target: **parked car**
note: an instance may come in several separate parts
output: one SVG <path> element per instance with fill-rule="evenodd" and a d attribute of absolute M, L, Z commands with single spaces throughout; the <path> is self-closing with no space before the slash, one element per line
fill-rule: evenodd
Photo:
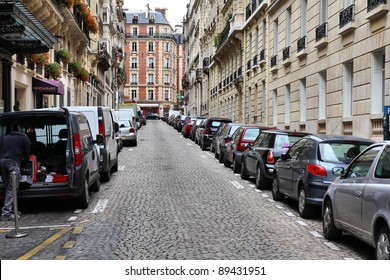
<path fill-rule="evenodd" d="M 271 129 L 268 127 L 256 125 L 245 125 L 241 126 L 234 132 L 226 146 L 226 150 L 224 154 L 224 163 L 225 167 L 230 167 L 233 163 L 233 173 L 239 173 L 241 169 L 242 155 L 245 150 L 251 145 L 252 145 L 255 140 L 262 130 Z"/>
<path fill-rule="evenodd" d="M 346 169 L 340 168 L 333 169 L 334 174 L 340 175 L 329 187 L 324 197 L 322 207 L 324 238 L 331 240 L 336 240 L 340 238 L 343 232 L 349 233 L 375 248 L 376 255 L 376 259 L 383 260 L 390 260 L 390 211 L 389 207 L 390 199 L 390 141 L 375 143 L 361 153 Z"/>
<path fill-rule="evenodd" d="M 116 117 L 117 120 L 128 120 L 132 122 L 133 127 L 136 127 L 134 128 L 139 129 L 141 125 L 137 120 L 136 117 L 136 115 L 133 109 L 113 109 L 111 110 L 114 117 Z"/>
<path fill-rule="evenodd" d="M 232 120 L 225 118 L 208 118 L 204 124 L 202 135 L 200 138 L 200 146 L 202 150 L 206 150 L 210 146 L 213 139 L 214 135 L 218 128 L 222 123 L 230 123 L 233 121 Z"/>
<path fill-rule="evenodd" d="M 132 146 L 137 146 L 137 131 L 134 127 L 131 121 L 127 120 L 119 120 L 119 124 L 120 134 L 123 144 L 128 144 Z"/>
<path fill-rule="evenodd" d="M 91 128 L 93 138 L 96 140 L 96 135 L 101 135 L 103 138 L 103 142 L 100 146 L 100 152 L 99 171 L 101 176 L 101 180 L 105 182 L 109 181 L 111 176 L 111 172 L 115 172 L 118 171 L 118 147 L 116 139 L 116 134 L 119 130 L 119 125 L 114 122 L 113 116 L 110 108 L 101 106 L 68 106 L 68 110 L 75 112 L 81 112 L 85 115 L 88 120 L 89 124 Z"/>
<path fill-rule="evenodd" d="M 207 119 L 203 119 L 197 128 L 195 132 L 195 138 L 194 142 L 199 145 L 200 145 L 200 140 L 202 136 L 203 132 L 204 124 L 206 123 Z"/>
<path fill-rule="evenodd" d="M 231 123 L 225 123 L 222 127 L 222 124 L 217 131 L 211 145 L 210 150 L 213 150 L 215 153 L 215 158 L 219 159 L 219 162 L 222 163 L 224 162 L 224 157 L 226 150 L 226 146 L 230 141 L 231 137 L 233 134 L 239 127 L 244 125 L 245 124 Z"/>
<path fill-rule="evenodd" d="M 205 119 L 204 117 L 200 117 L 202 118 L 197 118 L 195 121 L 195 122 L 192 126 L 189 137 L 191 140 L 195 142 L 195 139 L 196 131 Z"/>
<path fill-rule="evenodd" d="M 182 130 L 182 134 L 184 138 L 189 138 L 192 128 L 198 119 L 204 119 L 204 117 L 196 116 L 189 116 L 185 119 L 184 123 L 185 122 Z"/>
<path fill-rule="evenodd" d="M 188 117 L 185 115 L 180 115 L 178 119 L 176 120 L 177 124 L 176 122 L 176 128 L 178 132 L 181 132 L 183 127 L 185 123 L 185 119 Z"/>
<path fill-rule="evenodd" d="M 252 146 L 248 145 L 248 149 L 242 154 L 242 162 L 240 174 L 242 179 L 248 179 L 249 176 L 254 176 L 256 179 L 256 187 L 259 189 L 263 189 L 270 188 L 271 186 L 274 175 L 274 164 L 280 157 L 284 153 L 297 141 L 309 133 L 275 130 L 269 130 L 267 131 L 262 131 L 254 142 Z"/>
<path fill-rule="evenodd" d="M 301 217 L 306 218 L 311 215 L 313 206 L 321 206 L 323 199 L 325 193 L 331 183 L 337 176 L 332 172 L 334 168 L 345 168 L 356 156 L 358 152 L 363 150 L 374 142 L 371 140 L 358 137 L 346 136 L 322 135 L 308 135 L 299 140 L 290 148 L 286 154 L 281 155 L 280 159 L 275 164 L 275 171 L 272 189 L 272 193 L 273 199 L 277 201 L 281 200 L 286 196 L 298 201 L 298 210 Z"/>
<path fill-rule="evenodd" d="M 159 120 L 160 118 L 160 116 L 158 114 L 154 113 L 150 113 L 146 115 L 146 119 L 148 119 Z"/>
<path fill-rule="evenodd" d="M 117 142 L 118 148 L 118 152 L 120 152 L 122 150 L 123 146 L 122 137 L 121 139 L 120 131 L 119 131 L 115 133 L 115 137 Z M 113 114 L 113 116 L 114 122 L 118 124 L 119 127 L 119 119 L 117 115 Z"/>
<path fill-rule="evenodd" d="M 23 167 L 18 193 L 19 198 L 75 198 L 75 207 L 87 208 L 89 203 L 89 191 L 99 191 L 100 187 L 99 172 L 99 155 L 95 144 L 102 144 L 103 140 L 100 135 L 95 135 L 95 141 L 87 119 L 82 113 L 72 112 L 65 109 L 42 110 L 13 112 L 0 114 L 0 139 L 9 133 L 12 127 L 17 124 L 19 131 L 26 134 L 32 143 L 31 150 L 30 164 Z M 0 185 L 2 196 L 4 196 L 4 187 L 2 183 Z"/>

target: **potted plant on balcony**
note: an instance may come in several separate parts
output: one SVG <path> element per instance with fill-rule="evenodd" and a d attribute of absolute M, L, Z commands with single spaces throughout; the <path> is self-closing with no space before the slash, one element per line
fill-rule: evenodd
<path fill-rule="evenodd" d="M 49 59 L 49 57 L 47 53 L 40 53 L 38 54 L 30 54 L 26 55 L 26 59 L 29 64 L 34 64 L 42 66 L 47 64 Z"/>
<path fill-rule="evenodd" d="M 88 81 L 89 77 L 89 74 L 87 70 L 83 67 L 81 67 L 79 73 L 76 77 L 83 82 L 84 82 Z"/>
<path fill-rule="evenodd" d="M 60 49 L 57 53 L 57 58 L 61 61 L 62 61 L 63 64 L 67 64 L 71 61 L 72 55 L 68 50 L 64 49 Z"/>
<path fill-rule="evenodd" d="M 74 0 L 62 0 L 63 6 L 64 6 L 69 9 L 74 5 Z"/>
<path fill-rule="evenodd" d="M 61 78 L 61 71 L 62 73 L 61 67 L 58 63 L 54 62 L 55 63 L 50 63 L 45 66 L 45 76 L 47 79 L 51 79 L 56 80 L 59 78 Z"/>
<path fill-rule="evenodd" d="M 86 4 L 85 0 L 75 0 L 74 6 L 75 4 L 75 6 L 79 11 L 81 15 L 83 22 L 87 27 L 90 32 L 95 33 L 99 30 L 99 27 L 95 17 L 91 14 L 90 10 L 87 3 Z"/>
<path fill-rule="evenodd" d="M 68 71 L 76 77 L 79 75 L 81 68 L 80 63 L 76 61 L 71 61 L 68 65 Z"/>

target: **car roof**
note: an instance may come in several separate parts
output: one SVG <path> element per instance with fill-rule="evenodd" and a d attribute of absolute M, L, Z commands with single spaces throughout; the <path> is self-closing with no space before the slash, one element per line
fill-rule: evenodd
<path fill-rule="evenodd" d="M 263 130 L 262 133 L 278 134 L 285 135 L 292 135 L 301 136 L 303 137 L 308 135 L 312 135 L 311 133 L 305 132 L 296 131 L 284 130 Z"/>
<path fill-rule="evenodd" d="M 304 137 L 306 138 L 310 138 L 320 142 L 325 141 L 357 141 L 370 143 L 374 143 L 375 141 L 365 138 L 355 136 L 343 135 L 336 135 L 318 134 L 314 134 L 312 135 L 308 135 Z"/>

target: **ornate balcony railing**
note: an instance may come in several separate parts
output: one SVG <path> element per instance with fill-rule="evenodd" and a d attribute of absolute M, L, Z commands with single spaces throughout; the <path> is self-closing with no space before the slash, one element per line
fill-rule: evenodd
<path fill-rule="evenodd" d="M 306 36 L 302 36 L 304 37 L 299 38 L 297 42 L 297 52 L 299 52 L 305 49 L 306 49 Z"/>
<path fill-rule="evenodd" d="M 238 77 L 242 76 L 242 66 L 238 68 L 237 73 L 237 78 L 240 78 Z"/>
<path fill-rule="evenodd" d="M 255 55 L 253 58 L 253 66 L 257 66 L 258 64 L 258 55 Z"/>
<path fill-rule="evenodd" d="M 273 67 L 277 65 L 277 55 L 275 55 L 271 57 L 271 64 L 270 62 L 271 66 L 272 67 Z"/>
<path fill-rule="evenodd" d="M 345 26 L 347 24 L 355 20 L 355 7 L 354 3 L 339 13 L 339 27 L 341 28 Z"/>
<path fill-rule="evenodd" d="M 246 8 L 246 20 L 248 20 L 252 14 L 251 5 L 252 4 L 248 4 Z"/>
<path fill-rule="evenodd" d="M 221 38 L 220 45 L 222 45 L 222 44 L 228 37 L 230 30 L 230 24 L 231 23 L 227 24 L 221 33 Z"/>
<path fill-rule="evenodd" d="M 211 58 L 209 57 L 205 57 L 203 60 L 203 68 L 209 67 L 210 65 Z"/>
<path fill-rule="evenodd" d="M 367 0 L 367 12 L 370 12 L 371 11 L 381 4 L 387 4 L 387 0 Z"/>
<path fill-rule="evenodd" d="M 324 23 L 320 25 L 320 26 L 316 28 L 315 33 L 316 38 L 315 36 L 316 42 L 317 42 L 323 38 L 327 37 L 327 22 Z"/>
<path fill-rule="evenodd" d="M 265 49 L 264 49 L 260 51 L 260 61 L 264 61 L 265 59 Z"/>
<path fill-rule="evenodd" d="M 247 71 L 251 70 L 251 60 L 250 58 L 247 62 Z"/>

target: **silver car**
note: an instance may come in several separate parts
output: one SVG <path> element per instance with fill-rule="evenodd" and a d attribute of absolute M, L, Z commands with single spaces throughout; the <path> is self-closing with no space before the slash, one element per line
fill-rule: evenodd
<path fill-rule="evenodd" d="M 120 135 L 122 139 L 123 144 L 129 144 L 133 146 L 137 146 L 137 131 L 134 127 L 131 121 L 127 120 L 119 120 L 119 123 Z"/>
<path fill-rule="evenodd" d="M 330 186 L 325 194 L 322 207 L 323 219 L 323 232 L 326 239 L 335 240 L 341 237 L 343 231 L 347 232 L 367 243 L 375 248 L 377 259 L 390 260 L 390 141 L 373 144 L 357 156 L 345 170 L 342 168 L 336 168 L 332 171 L 336 174 L 342 174 Z"/>

